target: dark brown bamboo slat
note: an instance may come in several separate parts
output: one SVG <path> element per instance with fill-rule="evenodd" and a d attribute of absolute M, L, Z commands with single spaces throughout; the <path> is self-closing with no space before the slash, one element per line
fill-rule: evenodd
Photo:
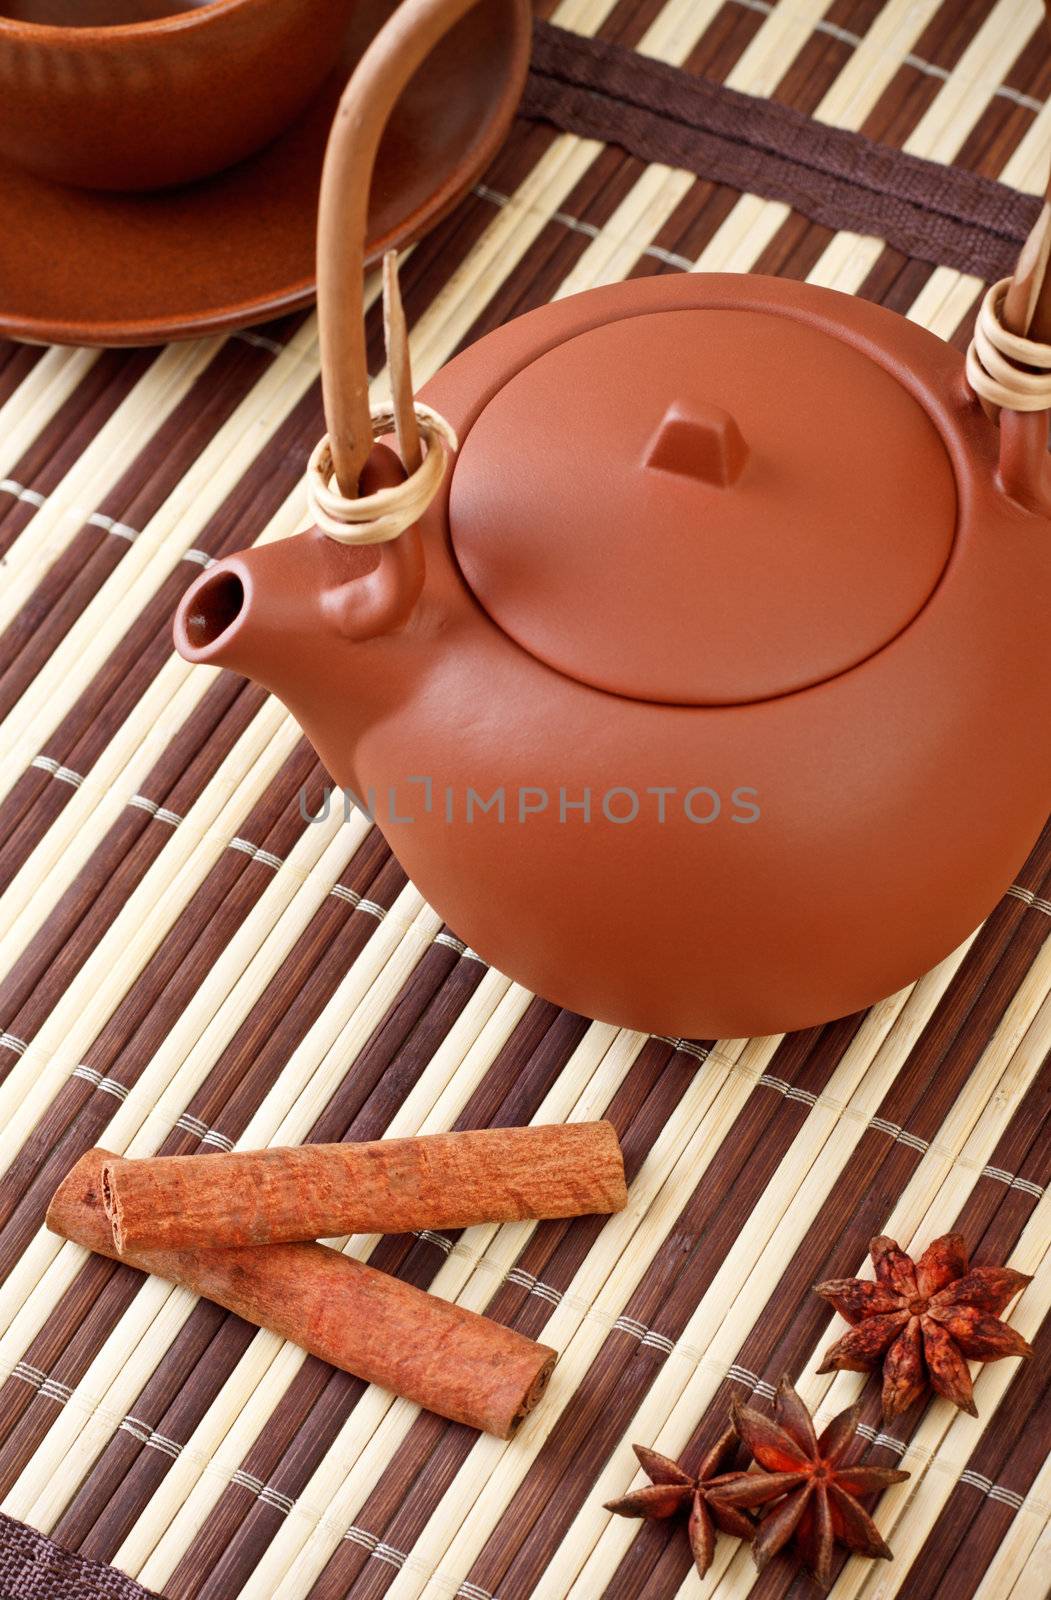
<path fill-rule="evenodd" d="M 9 341 L 4 341 L 0 358 L 0 405 L 5 403 L 34 368 L 44 352 L 43 347 L 15 344 Z"/>
<path fill-rule="evenodd" d="M 258 1330 L 203 1301 L 180 1330 L 167 1359 L 138 1399 L 126 1426 L 121 1427 L 55 1528 L 55 1539 L 91 1558 L 108 1561 L 167 1470 L 175 1453 L 167 1443 L 189 1437 L 213 1396 L 197 1379 L 203 1373 L 232 1369 Z"/>
<path fill-rule="evenodd" d="M 209 437 L 216 432 L 274 359 L 270 352 L 236 341 L 228 341 L 121 479 L 94 510 L 138 534 L 183 477 Z M 127 533 L 111 533 L 86 523 L 42 578 L 31 599 L 0 638 L 0 717 L 14 706 L 63 637 L 126 554 L 130 543 Z"/>
<path fill-rule="evenodd" d="M 869 1201 L 871 1174 L 863 1171 L 858 1192 L 843 1197 L 841 1209 L 853 1218 L 859 1201 L 862 1213 L 834 1255 L 804 1263 L 802 1273 L 789 1269 L 796 1287 L 787 1287 L 783 1276 L 770 1300 L 781 1308 L 781 1322 L 772 1321 L 773 1332 L 780 1325 L 786 1330 L 777 1347 L 764 1350 L 756 1339 L 746 1343 L 737 1364 L 774 1383 L 783 1371 L 795 1373 L 829 1319 L 826 1305 L 808 1292 L 810 1283 L 853 1274 L 865 1254 L 869 1237 L 911 1175 L 910 1169 L 891 1190 L 887 1174 L 881 1172 L 874 1202 Z M 992 1180 L 990 1189 L 978 1185 L 979 1200 L 993 1201 L 983 1208 L 973 1194 L 957 1225 L 966 1231 L 975 1261 L 1005 1259 L 1032 1211 L 1035 1200 Z M 653 1529 L 642 1529 L 618 1574 L 616 1593 L 630 1600 L 654 1600 L 664 1585 L 681 1583 L 689 1564 L 688 1551 L 666 1551 Z M 996 1151 L 992 1165 L 1010 1159 L 1022 1164 L 1016 1148 L 1019 1135 L 1046 1169 L 1046 1090 L 1049 1068 L 1045 1065 L 1041 1080 L 1033 1084 Z M 730 1381 L 722 1384 L 690 1444 L 687 1460 L 695 1458 L 716 1435 L 732 1398 L 741 1391 Z M 920 1408 L 880 1431 L 906 1439 Z M 863 1419 L 871 1425 L 878 1424 L 878 1406 L 873 1393 L 871 1413 Z M 1006 1225 L 998 1238 L 992 1230 L 1000 1213 Z M 652 1579 L 643 1586 L 647 1571 L 646 1554 L 652 1563 Z M 816 1228 L 811 1233 L 816 1249 L 821 1247 Z"/>
<path fill-rule="evenodd" d="M 652 1600 L 679 1587 L 689 1567 L 690 1555 L 683 1541 L 668 1541 L 656 1527 L 644 1525 L 609 1588 L 610 1597 L 624 1595 L 626 1600 Z M 1005 1212 L 1006 1227 L 992 1228 L 1010 1198 L 999 1185 L 999 1203 L 983 1229 L 969 1215 L 970 1203 L 955 1223 L 971 1242 L 973 1260 L 1001 1261 L 1009 1253 L 1032 1209 L 1032 1197 L 1021 1213 Z M 765 1600 L 792 1594 L 794 1600 L 809 1600 L 810 1579 L 795 1579 L 796 1563 L 787 1555 L 771 1568 L 753 1591 Z M 743 1391 L 724 1384 L 700 1423 L 683 1458 L 688 1465 L 698 1460 L 703 1450 L 718 1434 L 733 1396 Z M 861 1425 L 906 1442 L 914 1428 L 923 1407 L 917 1407 L 890 1426 L 880 1424 L 877 1391 L 871 1387 Z M 794 1374 L 813 1343 L 810 1336 L 777 1353 L 764 1372 L 767 1382 L 776 1382 L 783 1369 Z M 861 1458 L 883 1465 L 896 1465 L 897 1452 L 880 1445 L 871 1445 Z M 1027 1113 L 1044 1101 L 1035 1084 L 1024 1104 Z M 816 1319 L 819 1327 L 827 1320 L 827 1306 Z M 765 1405 L 753 1395 L 749 1403 Z M 1003 1144 L 997 1149 L 997 1158 L 1004 1154 Z M 852 1272 L 857 1262 L 853 1260 L 846 1270 Z"/>
<path fill-rule="evenodd" d="M 209 1077 L 204 1089 L 238 1083 L 240 1077 L 250 1070 L 253 1096 L 261 1096 L 267 1082 L 275 1080 L 285 1059 L 302 1037 L 318 1003 L 317 993 L 311 993 L 306 1009 L 281 997 L 288 1010 L 276 1018 L 264 1005 L 242 1028 Z M 333 987 L 376 926 L 365 912 L 354 917 L 350 902 L 335 896 L 322 909 L 327 921 L 326 932 L 331 941 L 331 958 L 325 971 L 316 973 L 323 985 Z M 385 860 L 385 851 L 376 852 L 374 834 L 370 834 L 354 857 L 340 881 L 362 895 L 376 893 L 376 862 Z M 248 1048 L 253 1042 L 250 1030 L 254 1019 L 261 1027 L 272 1027 L 267 1047 L 254 1061 Z M 80 1276 L 102 1286 L 96 1269 L 102 1264 L 93 1257 Z M 83 1297 L 75 1283 L 69 1294 L 78 1307 L 82 1306 Z M 73 1148 L 86 1148 L 93 1136 L 89 1130 Z M 35 1345 L 29 1355 L 30 1366 L 35 1364 L 34 1355 L 45 1356 Z M 335 907 L 341 925 L 333 926 L 329 913 Z M 228 1103 L 233 1116 L 236 1097 Z M 113 1322 L 118 1318 L 123 1305 L 115 1311 Z M 0 1394 L 4 1394 L 13 1386 L 9 1383 Z M 127 1274 L 122 1274 L 122 1282 L 130 1281 Z M 0 1402 L 0 1422 L 4 1413 Z M 96 1103 L 90 1095 L 87 1104 Z M 136 1284 L 141 1275 L 133 1274 Z"/>
<path fill-rule="evenodd" d="M 895 1143 L 881 1161 L 888 1141 L 884 1133 L 866 1130 L 847 1168 L 823 1205 L 823 1228 L 815 1224 L 807 1238 L 816 1243 L 834 1233 L 830 1223 L 836 1220 L 843 1251 L 853 1250 L 846 1263 L 814 1265 L 798 1255 L 777 1287 L 776 1300 L 791 1310 L 791 1339 L 794 1346 L 814 1341 L 826 1310 L 820 1301 L 811 1309 L 802 1301 L 811 1282 L 852 1271 L 891 1196 L 901 1192 L 919 1158 L 915 1149 Z M 602 1427 L 617 1433 L 612 1415 L 618 1392 L 635 1399 L 652 1372 L 655 1357 L 640 1354 L 633 1370 L 595 1395 L 591 1392 L 603 1364 L 604 1350 L 546 1443 L 533 1474 L 526 1479 L 512 1507 L 511 1527 L 520 1530 L 532 1529 L 545 1545 L 539 1563 L 549 1557 L 577 1507 L 564 1480 L 558 1485 L 557 1506 L 550 1502 L 552 1467 L 539 1464 L 545 1454 L 556 1455 L 582 1475 L 579 1452 L 585 1444 L 602 1459 Z M 892 1107 L 880 1107 L 880 1116 L 905 1125 L 910 1133 L 923 1138 L 925 1125 L 937 1127 L 942 1119 L 932 1104 L 943 1094 L 950 1104 L 966 1073 L 961 1050 L 950 1071 L 941 1059 L 939 1072 L 925 1077 L 920 1091 L 911 1097 L 911 1116 L 902 1100 Z M 768 1352 L 781 1323 L 770 1315 L 746 1342 L 737 1359 L 741 1368 L 763 1374 L 773 1367 L 791 1369 L 785 1357 Z M 741 1222 L 731 1211 L 710 1263 L 709 1277 L 722 1260 L 727 1237 L 734 1238 Z M 470 1580 L 495 1593 L 505 1574 L 482 1562 Z M 666 1307 L 658 1320 L 649 1307 L 639 1318 L 673 1340 L 681 1329 L 669 1323 Z M 526 1497 L 534 1475 L 538 1493 L 545 1493 L 545 1515 L 541 1523 Z M 922 1042 L 896 1080 L 896 1088 L 922 1058 Z M 500 1539 L 499 1559 L 504 1565 L 515 1538 L 513 1532 Z M 687 1314 L 703 1291 L 703 1280 L 684 1296 Z M 1028 965 L 1028 940 L 1019 959 Z M 725 1382 L 725 1409 L 733 1386 Z M 747 1161 L 747 1151 L 740 1151 L 740 1159 Z"/>
<path fill-rule="evenodd" d="M 997 1412 L 997 1427 L 984 1451 L 981 1447 L 968 1461 L 966 1470 L 991 1481 L 997 1491 L 1025 1497 L 1046 1456 L 1046 1441 L 1051 1433 L 1051 1388 L 1045 1375 L 1051 1355 L 1051 1335 L 1045 1325 L 1034 1343 L 1035 1359 L 1021 1366 Z M 1018 1512 L 1016 1505 L 994 1497 L 970 1481 L 958 1482 L 915 1562 L 910 1580 L 916 1600 L 949 1600 L 961 1572 L 984 1567 L 989 1549 L 1000 1545 Z"/>
<path fill-rule="evenodd" d="M 125 809 L 48 917 L 0 982 L 0 1011 L 17 1037 L 22 1008 L 51 968 L 66 982 L 70 981 L 104 930 L 160 852 L 172 825 L 129 798 Z M 164 752 L 142 785 L 142 798 L 182 818 L 264 702 L 263 691 L 225 676 L 212 685 L 181 729 L 178 741 Z"/>
<path fill-rule="evenodd" d="M 192 1424 L 189 1420 L 204 1410 L 238 1358 L 243 1347 L 235 1331 L 242 1326 L 236 1317 L 225 1317 L 232 1330 L 228 1338 L 224 1333 L 221 1357 L 214 1349 L 206 1365 L 198 1365 L 178 1392 L 178 1403 L 171 1409 L 153 1416 L 154 1396 L 166 1394 L 169 1383 L 168 1368 L 177 1359 L 174 1345 L 157 1369 L 144 1394 L 133 1406 L 135 1417 L 150 1416 L 151 1426 L 175 1441 L 185 1438 Z M 74 1544 L 80 1539 L 74 1530 L 88 1529 L 95 1553 L 102 1554 L 105 1528 L 93 1529 L 96 1486 L 111 1481 L 110 1455 L 115 1451 L 121 1460 L 128 1449 L 126 1441 L 115 1436 L 80 1494 L 71 1505 L 64 1520 L 68 1527 L 67 1542 Z M 171 1457 L 144 1459 L 140 1476 L 147 1492 L 141 1501 L 129 1484 L 122 1495 L 121 1518 L 136 1516 L 148 1496 L 148 1491 L 163 1474 Z M 408 1061 L 427 1059 L 419 1050 L 424 1040 L 423 1025 L 432 1023 L 425 1011 L 417 1016 L 415 1029 L 404 1017 L 406 1007 L 402 1004 L 402 1035 L 412 1032 L 412 1051 Z M 459 984 L 440 1009 L 437 1027 L 443 1032 L 462 1007 L 464 992 Z M 446 974 L 458 963 L 456 953 L 447 946 L 434 946 L 421 963 L 421 968 L 433 958 Z M 188 1331 L 204 1307 L 196 1308 L 186 1326 L 186 1338 L 196 1337 Z M 461 961 L 460 967 L 481 970 L 476 961 Z M 164 1149 L 170 1152 L 175 1146 L 175 1138 L 165 1142 Z M 313 1365 L 329 1375 L 321 1362 Z"/>
<path fill-rule="evenodd" d="M 85 1055 L 83 1065 L 129 1089 L 200 980 L 194 962 L 220 950 L 265 889 L 272 869 L 260 866 L 243 850 L 228 849 L 109 1021 Z M 92 1127 L 109 1114 L 90 1083 L 72 1077 L 28 1140 L 17 1161 L 0 1182 L 5 1199 L 21 1193 L 26 1175 L 41 1172 L 39 1164 L 47 1151 L 55 1165 L 68 1153 L 58 1148 L 71 1119 L 89 1102 Z M 298 804 L 299 786 L 321 776 L 313 752 L 303 741 L 275 785 L 246 820 L 246 837 L 254 843 L 250 829 L 260 829 L 263 849 L 278 856 L 285 854 L 302 828 Z M 14 1244 L 0 1243 L 0 1260 L 6 1248 L 18 1249 Z M 43 1197 L 37 1209 L 41 1218 L 47 1203 Z M 85 1150 L 95 1140 L 93 1135 L 80 1147 Z M 39 990 L 34 999 L 45 1001 Z"/>
<path fill-rule="evenodd" d="M 527 1121 L 567 1058 L 583 1025 L 577 1020 L 575 1026 L 558 1025 L 552 1049 L 548 1042 L 558 1014 L 544 1002 L 534 1002 L 503 1050 L 498 1055 L 486 1076 L 515 1098 L 516 1111 Z M 337 1374 L 312 1370 L 321 1364 L 306 1362 L 287 1396 L 294 1388 L 326 1396 L 316 1413 L 324 1432 L 316 1445 L 317 1457 L 349 1412 L 362 1391 L 362 1386 Z M 441 1263 L 441 1255 L 430 1242 L 401 1237 L 385 1239 L 371 1258 L 372 1263 L 426 1288 Z M 224 1521 L 228 1537 L 244 1524 L 245 1491 L 235 1487 L 228 1489 L 213 1514 L 210 1547 L 214 1557 L 216 1524 Z M 196 1540 L 168 1584 L 171 1600 L 197 1595 L 202 1576 Z M 275 1460 L 280 1460 L 280 1439 L 269 1429 L 245 1461 L 245 1470 L 255 1476 L 269 1476 Z M 368 1102 L 346 1131 L 345 1136 L 360 1139 L 374 1136 L 376 1125 Z M 473 1097 L 457 1120 L 457 1126 L 480 1126 Z M 451 1429 L 467 1449 L 475 1436 L 469 1430 L 455 1426 Z M 616 1102 L 604 1111 L 620 1130 Z M 630 1148 L 623 1139 L 628 1174 L 633 1166 Z M 397 1104 L 384 1105 L 381 1114 L 386 1120 Z M 499 1107 L 493 1123 L 508 1120 Z M 289 1400 L 289 1409 L 302 1412 L 300 1403 Z M 494 1094 L 494 1084 L 487 1084 L 486 1095 Z M 544 1224 L 545 1228 L 560 1229 L 560 1224 Z M 312 1456 L 308 1464 L 311 1471 L 317 1460 Z M 284 1493 L 276 1479 L 273 1486 Z"/>
<path fill-rule="evenodd" d="M 46 498 L 155 359 L 154 351 L 119 352 L 109 351 L 102 353 L 8 475 L 23 487 Z M 33 503 L 5 496 L 0 501 L 0 557 L 5 553 L 37 509 Z M 0 671 L 5 671 L 9 658 L 7 641 L 0 637 Z"/>

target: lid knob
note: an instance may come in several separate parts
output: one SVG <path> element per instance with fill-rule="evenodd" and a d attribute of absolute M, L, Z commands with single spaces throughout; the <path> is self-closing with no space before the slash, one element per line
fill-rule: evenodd
<path fill-rule="evenodd" d="M 729 487 L 740 475 L 748 458 L 748 447 L 733 416 L 716 404 L 673 401 L 667 410 L 654 437 L 648 447 L 644 464 L 648 468 L 690 477 L 718 487 Z"/>

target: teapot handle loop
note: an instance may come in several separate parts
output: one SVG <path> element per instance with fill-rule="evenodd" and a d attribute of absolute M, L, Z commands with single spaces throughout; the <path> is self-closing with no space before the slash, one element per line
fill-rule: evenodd
<path fill-rule="evenodd" d="M 392 430 L 388 419 L 374 417 L 369 401 L 365 330 L 362 308 L 368 203 L 376 155 L 388 118 L 406 85 L 440 39 L 478 2 L 474 0 L 403 0 L 362 56 L 340 99 L 326 150 L 321 182 L 317 242 L 317 292 L 323 399 L 332 469 L 340 494 L 350 502 L 357 494 L 360 477 L 376 436 Z M 428 438 L 426 418 L 416 418 L 407 348 L 392 252 L 385 261 L 385 328 L 394 399 L 393 416 L 406 467 L 414 477 L 421 464 L 417 430 L 418 421 L 431 448 L 438 454 L 438 438 Z"/>
<path fill-rule="evenodd" d="M 966 360 L 966 378 L 990 418 L 999 423 L 999 482 L 1004 494 L 1042 514 L 1051 512 L 1051 474 L 1047 471 L 1048 427 L 1051 404 L 1051 345 L 1014 330 L 1023 318 L 1011 315 L 1017 280 L 1004 279 L 990 288 L 982 302 Z"/>
<path fill-rule="evenodd" d="M 1001 487 L 1009 497 L 1045 515 L 1051 512 L 1051 473 L 1048 466 L 1048 438 L 1051 415 L 1051 247 L 1051 198 L 1047 199 L 1021 251 L 1013 276 L 991 286 L 983 299 L 966 357 L 966 378 L 990 419 L 1000 422 L 999 479 Z"/>

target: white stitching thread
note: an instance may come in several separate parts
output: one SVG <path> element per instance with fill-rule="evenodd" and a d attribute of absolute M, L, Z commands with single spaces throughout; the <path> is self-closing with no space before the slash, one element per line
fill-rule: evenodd
<path fill-rule="evenodd" d="M 1018 885 L 1014 885 L 1006 891 L 1006 895 L 1016 898 L 1031 908 L 1035 909 L 1047 915 L 1051 915 L 1051 900 L 1036 896 L 1033 891 Z"/>
<path fill-rule="evenodd" d="M 776 1388 L 757 1374 L 735 1362 L 728 1368 L 726 1376 L 732 1381 L 740 1383 L 755 1393 L 768 1400 L 773 1400 L 776 1395 Z"/>
<path fill-rule="evenodd" d="M 1037 1199 L 1042 1198 L 1044 1191 L 1043 1187 L 1029 1180 L 1021 1178 L 1005 1170 L 988 1165 L 982 1169 L 980 1176 L 997 1180 L 1009 1187 L 1031 1195 Z"/>
<path fill-rule="evenodd" d="M 825 34 L 853 48 L 860 46 L 864 41 L 862 36 L 820 18 L 813 25 L 814 32 Z M 952 75 L 949 70 L 929 62 L 911 52 L 903 58 L 903 64 L 942 81 L 947 81 Z M 1001 96 L 1020 106 L 1038 113 L 1043 109 L 1043 103 L 1033 97 L 1021 93 L 1003 84 L 993 91 L 994 96 Z M 771 15 L 775 8 L 768 0 L 736 0 L 743 7 L 763 15 Z"/>
<path fill-rule="evenodd" d="M 1035 97 L 1020 92 L 1003 83 L 995 91 L 996 95 L 1003 97 L 1024 108 L 1039 113 L 1043 108 L 1043 103 Z"/>
<path fill-rule="evenodd" d="M 817 1104 L 818 1096 L 812 1092 L 800 1089 L 784 1080 L 769 1074 L 764 1073 L 757 1081 L 757 1086 L 773 1088 L 786 1098 L 812 1107 Z"/>
<path fill-rule="evenodd" d="M 242 837 L 235 837 L 230 842 L 228 848 L 244 853 L 251 859 L 276 870 L 283 864 L 282 858 Z"/>
<path fill-rule="evenodd" d="M 449 1254 L 453 1248 L 453 1241 L 444 1235 L 429 1229 L 414 1230 L 414 1236 L 424 1242 L 430 1243 L 438 1248 L 445 1254 Z"/>
<path fill-rule="evenodd" d="M 890 1450 L 900 1458 L 905 1454 L 909 1447 L 908 1443 L 897 1439 L 874 1428 L 867 1424 L 859 1423 L 855 1431 L 871 1443 Z"/>
<path fill-rule="evenodd" d="M 117 1428 L 127 1432 L 137 1439 L 146 1447 L 154 1449 L 175 1460 L 184 1448 L 181 1443 L 159 1433 L 133 1416 L 129 1415 L 122 1419 Z"/>
<path fill-rule="evenodd" d="M 710 1048 L 682 1038 L 654 1034 L 651 1037 L 660 1042 L 670 1045 L 676 1052 L 686 1054 L 701 1062 L 706 1061 L 711 1054 Z"/>
<path fill-rule="evenodd" d="M 223 1134 L 211 1128 L 201 1119 L 187 1112 L 183 1112 L 173 1126 L 194 1135 L 204 1144 L 209 1144 L 227 1151 L 233 1150 L 233 1141 Z"/>
<path fill-rule="evenodd" d="M 370 1551 L 374 1550 L 379 1542 L 378 1536 L 365 1529 L 359 1527 L 355 1525 L 351 1525 L 342 1536 L 344 1540 L 358 1544 Z"/>
<path fill-rule="evenodd" d="M 563 1292 L 544 1283 L 533 1275 L 520 1268 L 512 1268 L 505 1276 L 505 1281 L 525 1288 L 527 1292 L 540 1298 L 553 1305 L 558 1305 L 563 1297 Z"/>
<path fill-rule="evenodd" d="M 1016 1510 L 1022 1506 L 1025 1497 L 1017 1492 L 995 1484 L 993 1480 L 971 1469 L 965 1469 L 959 1476 L 959 1482 L 977 1489 L 988 1498 L 1007 1505 Z"/>
<path fill-rule="evenodd" d="M 46 1374 L 40 1369 L 34 1367 L 23 1361 L 18 1361 L 12 1371 L 11 1376 L 27 1383 L 36 1389 L 46 1380 Z"/>
<path fill-rule="evenodd" d="M 140 531 L 121 521 L 95 510 L 84 518 L 85 525 L 93 526 L 124 539 L 130 543 L 139 537 Z M 12 478 L 0 479 L 0 492 L 5 492 L 39 510 L 46 502 L 49 497 L 38 491 L 28 488 Z"/>
<path fill-rule="evenodd" d="M 905 1131 L 902 1126 L 879 1117 L 869 1119 L 867 1126 L 890 1136 L 895 1142 L 903 1144 L 923 1154 L 930 1149 L 930 1143 Z"/>
<path fill-rule="evenodd" d="M 482 965 L 486 965 L 482 957 L 470 947 L 446 930 L 442 930 L 435 937 L 434 942 L 452 949 L 462 958 L 472 960 Z"/>
<path fill-rule="evenodd" d="M 666 1354 L 670 1354 L 675 1346 L 672 1339 L 648 1327 L 639 1320 L 622 1314 L 613 1324 L 613 1330 L 626 1333 L 639 1340 L 640 1346 L 659 1350 Z"/>
<path fill-rule="evenodd" d="M 0 492 L 6 492 L 15 498 L 31 505 L 38 509 L 45 503 L 46 496 L 38 491 L 27 488 L 11 478 L 5 478 L 0 481 Z"/>
<path fill-rule="evenodd" d="M 402 1568 L 408 1558 L 407 1553 L 400 1551 L 384 1542 L 379 1542 L 372 1551 L 372 1557 L 398 1568 Z"/>
<path fill-rule="evenodd" d="M 51 758 L 44 755 L 39 755 L 29 764 L 33 767 L 44 771 L 57 780 L 78 788 L 85 780 L 83 775 Z"/>
<path fill-rule="evenodd" d="M 86 523 L 99 528 L 131 543 L 138 539 L 141 530 L 136 529 L 125 523 L 100 512 L 93 512 L 86 519 Z"/>
<path fill-rule="evenodd" d="M 153 819 L 167 824 L 173 827 L 178 826 L 183 820 L 182 816 L 141 794 L 136 794 L 128 802 L 129 806 L 146 811 Z"/>
<path fill-rule="evenodd" d="M 694 270 L 695 262 L 683 256 L 666 251 L 657 246 L 651 245 L 640 249 L 639 256 L 651 256 L 665 264 L 684 270 Z M 601 230 L 594 225 L 573 217 L 564 211 L 553 212 L 551 219 L 572 231 L 577 232 L 592 240 L 601 236 Z M 476 184 L 473 192 L 478 196 L 500 208 L 511 203 L 509 196 L 484 184 Z"/>
<path fill-rule="evenodd" d="M 122 1101 L 127 1098 L 130 1091 L 129 1087 L 112 1078 L 104 1076 L 94 1069 L 86 1065 L 82 1064 L 73 1069 L 71 1076 L 79 1078 L 90 1083 L 98 1091 L 109 1094 Z"/>
<path fill-rule="evenodd" d="M 259 1500 L 286 1515 L 290 1512 L 294 1504 L 294 1500 L 285 1494 L 275 1490 L 269 1486 L 265 1486 L 259 1492 L 258 1496 Z"/>
<path fill-rule="evenodd" d="M 346 901 L 355 907 L 360 903 L 361 896 L 358 892 L 341 884 L 336 884 L 329 890 L 330 895 Z"/>
<path fill-rule="evenodd" d="M 232 336 L 242 342 L 262 349 L 276 355 L 282 354 L 285 347 L 277 341 L 255 332 L 247 330 L 237 330 Z"/>
<path fill-rule="evenodd" d="M 254 861 L 258 861 L 265 865 L 270 865 L 276 868 L 281 865 L 281 858 L 259 846 L 241 837 L 236 837 L 230 841 L 229 848 L 246 854 Z"/>
<path fill-rule="evenodd" d="M 131 795 L 128 805 L 136 806 L 136 810 L 149 812 L 155 822 L 165 822 L 170 827 L 178 827 L 182 819 L 177 811 L 172 811 L 165 805 L 158 805 L 157 800 L 150 800 L 149 795 Z"/>

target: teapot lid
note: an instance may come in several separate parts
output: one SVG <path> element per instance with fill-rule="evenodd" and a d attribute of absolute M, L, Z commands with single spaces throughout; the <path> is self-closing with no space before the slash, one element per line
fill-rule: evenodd
<path fill-rule="evenodd" d="M 941 435 L 925 408 L 888 369 L 836 334 L 796 317 L 750 308 L 696 308 L 647 312 L 600 324 L 542 352 L 496 391 L 472 424 L 454 465 L 449 506 L 452 545 L 463 576 L 489 617 L 523 648 L 561 673 L 602 690 L 635 698 L 689 705 L 734 704 L 779 696 L 841 674 L 888 644 L 918 614 L 936 587 L 952 549 L 958 508 L 954 471 Z"/>

